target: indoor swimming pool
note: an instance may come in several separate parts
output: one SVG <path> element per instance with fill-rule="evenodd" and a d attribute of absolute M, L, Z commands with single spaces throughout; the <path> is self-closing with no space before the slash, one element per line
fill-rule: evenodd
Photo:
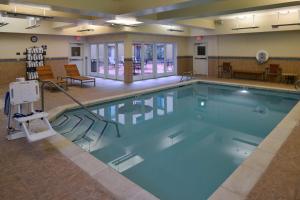
<path fill-rule="evenodd" d="M 88 108 L 94 113 L 117 123 L 119 128 L 119 135 L 114 124 L 109 123 L 106 129 L 106 123 L 97 120 L 94 116 L 82 109 L 76 109 L 65 112 L 52 122 L 54 129 L 71 141 L 87 151 L 92 155 L 159 198 L 165 200 L 198 199 L 207 199 L 254 150 L 260 143 L 297 103 L 300 98 L 297 94 L 278 91 L 264 90 L 212 84 L 196 83 L 188 85 L 99 104 Z"/>

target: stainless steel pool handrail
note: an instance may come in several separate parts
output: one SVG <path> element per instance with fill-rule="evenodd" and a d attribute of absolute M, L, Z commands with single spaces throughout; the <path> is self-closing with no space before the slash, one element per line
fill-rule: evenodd
<path fill-rule="evenodd" d="M 61 87 L 55 83 L 51 81 L 47 80 L 49 81 L 42 81 L 41 88 L 41 108 L 43 112 L 44 110 L 44 85 L 47 83 L 49 83 L 53 85 L 54 86 L 64 94 L 76 103 L 83 109 L 100 121 L 102 121 L 106 123 L 106 124 L 110 123 L 114 125 L 115 125 L 116 130 L 117 132 L 117 136 L 120 137 L 119 128 L 117 123 L 116 122 L 104 119 L 102 116 L 98 115 L 95 113 L 91 111 L 84 105 L 79 101 L 76 99 L 65 90 Z M 106 129 L 107 125 L 106 125 L 102 132 Z"/>
<path fill-rule="evenodd" d="M 300 80 L 297 80 L 294 84 L 296 90 L 299 91 L 300 89 Z"/>
<path fill-rule="evenodd" d="M 191 79 L 189 80 L 193 79 L 193 71 L 186 71 L 188 72 L 183 72 L 181 76 L 180 82 L 182 82 L 186 76 L 188 78 Z"/>

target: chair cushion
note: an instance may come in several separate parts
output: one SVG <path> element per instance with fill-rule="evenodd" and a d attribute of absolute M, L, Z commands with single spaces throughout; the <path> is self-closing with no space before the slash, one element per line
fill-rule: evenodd
<path fill-rule="evenodd" d="M 231 64 L 227 62 L 224 62 L 222 67 L 222 71 L 225 72 L 231 72 L 232 68 L 231 70 Z"/>
<path fill-rule="evenodd" d="M 279 65 L 275 64 L 270 64 L 269 71 L 270 74 L 274 74 L 279 73 Z"/>
<path fill-rule="evenodd" d="M 83 81 L 88 80 L 94 81 L 95 79 L 95 78 L 84 76 L 74 76 L 76 77 L 71 77 L 71 79 Z"/>

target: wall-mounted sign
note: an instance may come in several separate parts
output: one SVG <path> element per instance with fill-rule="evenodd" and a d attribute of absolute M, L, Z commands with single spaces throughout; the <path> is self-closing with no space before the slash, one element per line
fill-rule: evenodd
<path fill-rule="evenodd" d="M 79 36 L 74 36 L 74 39 L 77 41 L 81 41 L 81 37 Z"/>
<path fill-rule="evenodd" d="M 30 42 L 36 43 L 38 41 L 38 37 L 36 36 L 31 36 L 30 40 L 32 41 Z"/>
<path fill-rule="evenodd" d="M 259 50 L 256 55 L 257 62 L 260 64 L 266 63 L 269 59 L 269 55 L 267 51 L 263 50 Z"/>
<path fill-rule="evenodd" d="M 202 41 L 204 37 L 202 36 L 197 36 L 196 39 L 197 43 L 198 42 Z"/>

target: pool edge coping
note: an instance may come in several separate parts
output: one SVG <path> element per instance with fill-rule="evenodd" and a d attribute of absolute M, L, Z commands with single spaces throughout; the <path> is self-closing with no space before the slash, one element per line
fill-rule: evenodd
<path fill-rule="evenodd" d="M 286 140 L 293 130 L 298 124 L 300 119 L 297 115 L 300 111 L 300 101 L 290 110 L 290 111 L 276 126 L 260 144 L 250 156 L 246 159 L 234 171 L 214 192 L 208 199 L 215 200 L 226 197 L 237 199 L 245 199 L 246 197 L 262 175 L 269 165 L 281 146 Z M 48 141 L 66 157 L 83 170 L 94 179 L 114 196 L 119 199 L 159 199 L 152 194 L 118 172 L 112 169 L 107 165 L 65 138 L 65 137 L 59 134 L 48 139 Z M 189 81 L 174 83 L 162 86 L 134 91 L 125 93 L 82 102 L 84 105 L 89 106 L 139 95 L 155 92 L 180 86 L 188 85 L 194 83 L 208 83 L 241 87 L 247 87 L 257 89 L 265 89 L 269 90 L 296 93 L 296 90 L 269 86 L 262 86 L 254 84 L 232 83 L 222 81 L 194 79 Z M 71 109 L 78 108 L 77 104 L 73 103 L 57 107 L 49 110 L 49 118 L 51 122 L 64 112 Z M 263 160 L 260 156 L 265 153 Z M 247 185 L 242 188 L 241 185 Z M 239 183 L 243 180 L 243 184 Z"/>

